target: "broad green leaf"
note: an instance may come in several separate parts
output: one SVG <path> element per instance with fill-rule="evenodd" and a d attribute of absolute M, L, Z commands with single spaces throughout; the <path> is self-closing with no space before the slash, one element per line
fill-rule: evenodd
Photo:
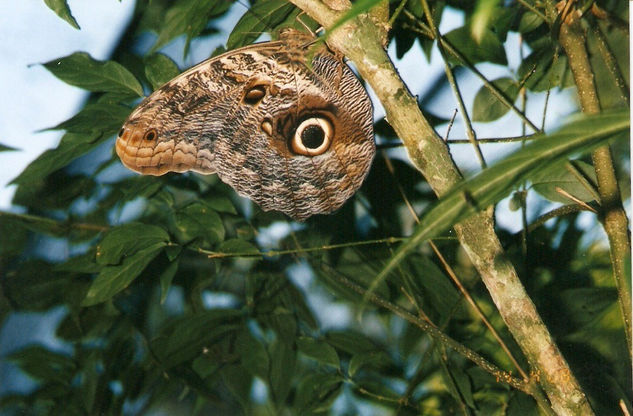
<path fill-rule="evenodd" d="M 163 304 L 166 299 L 168 293 L 172 282 L 178 270 L 179 264 L 179 258 L 170 262 L 169 266 L 162 272 L 159 278 L 160 283 L 161 291 L 160 303 Z"/>
<path fill-rule="evenodd" d="M 94 251 L 90 251 L 84 254 L 73 257 L 69 259 L 62 263 L 57 264 L 53 267 L 53 271 L 68 272 L 89 273 L 87 274 L 98 273 L 102 269 L 102 265 L 96 263 Z"/>
<path fill-rule="evenodd" d="M 231 6 L 231 2 L 223 0 L 179 0 L 167 11 L 164 21 L 155 44 L 150 51 L 154 52 L 179 35 L 186 35 L 186 43 L 184 51 L 186 56 L 190 43 L 192 39 L 200 34 L 206 26 L 210 16 L 219 15 L 225 12 Z"/>
<path fill-rule="evenodd" d="M 628 136 L 629 122 L 629 112 L 620 110 L 592 116 L 586 116 L 573 120 L 555 133 L 543 136 L 470 179 L 459 184 L 445 195 L 429 210 L 423 216 L 411 237 L 399 247 L 383 269 L 374 279 L 368 292 L 371 293 L 386 277 L 393 269 L 399 265 L 410 252 L 422 242 L 435 237 L 460 221 L 499 201 L 512 192 L 514 188 L 538 173 L 554 168 L 557 164 L 565 161 L 572 155 L 588 151 L 612 139 L 621 139 Z"/>
<path fill-rule="evenodd" d="M 330 331 L 325 335 L 325 339 L 329 345 L 331 345 L 337 349 L 345 352 L 349 354 L 366 353 L 378 350 L 378 347 L 374 344 L 370 338 L 363 334 L 355 331 Z"/>
<path fill-rule="evenodd" d="M 234 27 L 227 41 L 227 49 L 230 50 L 250 44 L 256 40 L 262 33 L 275 27 L 286 19 L 293 11 L 297 10 L 294 5 L 284 0 L 268 0 L 255 3 L 250 9 L 246 11 Z"/>
<path fill-rule="evenodd" d="M 544 20 L 540 16 L 530 11 L 526 11 L 522 16 L 519 25 L 518 29 L 519 33 L 527 33 L 533 31 L 544 23 Z"/>
<path fill-rule="evenodd" d="M 324 413 L 331 409 L 332 404 L 340 394 L 343 383 L 342 377 L 336 374 L 326 374 L 316 373 L 308 375 L 302 379 L 297 389 L 296 395 L 294 399 L 294 405 L 296 413 L 301 415 L 318 414 Z"/>
<path fill-rule="evenodd" d="M 217 251 L 221 253 L 233 254 L 246 255 L 256 255 L 261 253 L 254 245 L 249 242 L 242 239 L 235 238 L 222 242 L 218 248 Z"/>
<path fill-rule="evenodd" d="M 48 150 L 43 153 L 26 167 L 19 176 L 11 181 L 12 184 L 24 185 L 39 181 L 51 173 L 66 166 L 73 160 L 83 155 L 101 143 L 103 138 L 99 135 L 95 134 L 88 135 L 84 134 L 66 133 L 62 138 L 57 148 Z"/>
<path fill-rule="evenodd" d="M 537 173 L 531 180 L 532 188 L 540 194 L 551 201 L 559 202 L 568 204 L 574 202 L 560 193 L 555 188 L 560 188 L 576 198 L 585 202 L 589 202 L 596 199 L 596 194 L 587 189 L 583 184 L 572 172 L 570 167 L 566 165 L 562 165 L 545 173 Z M 586 178 L 589 184 L 596 186 L 597 182 L 593 166 L 577 159 L 573 163 L 583 177 Z"/>
<path fill-rule="evenodd" d="M 19 366 L 24 371 L 32 377 L 45 382 L 58 382 L 69 387 L 76 368 L 72 358 L 62 354 L 51 351 L 41 346 L 34 346 L 25 347 L 10 354 L 8 358 Z"/>
<path fill-rule="evenodd" d="M 223 309 L 206 311 L 184 316 L 174 320 L 162 327 L 159 334 L 151 343 L 152 349 L 157 356 L 163 368 L 167 369 L 193 359 L 204 353 L 204 349 L 210 347 L 227 336 L 232 335 L 243 328 L 243 311 Z"/>
<path fill-rule="evenodd" d="M 165 55 L 158 53 L 145 57 L 145 74 L 151 85 L 154 91 L 181 73 L 175 62 Z"/>
<path fill-rule="evenodd" d="M 72 15 L 70 9 L 67 4 L 67 0 L 44 0 L 45 4 L 52 10 L 60 17 L 76 29 L 80 29 L 80 27 L 75 19 Z"/>
<path fill-rule="evenodd" d="M 299 351 L 304 354 L 320 362 L 334 367 L 338 369 L 340 366 L 340 362 L 339 357 L 335 349 L 327 343 L 323 341 L 308 337 L 299 337 L 297 340 L 297 346 Z"/>
<path fill-rule="evenodd" d="M 100 62 L 94 59 L 88 54 L 84 52 L 77 52 L 66 57 L 56 59 L 48 62 L 43 65 L 58 78 L 67 83 L 93 92 L 114 92 L 127 94 L 132 93 L 138 96 L 143 96 L 143 90 L 141 85 L 137 79 L 124 67 L 118 63 L 113 61 Z"/>
<path fill-rule="evenodd" d="M 471 24 L 470 24 L 472 36 L 477 43 L 481 42 L 486 31 L 490 29 L 493 16 L 499 13 L 501 9 L 497 7 L 499 0 L 478 0 L 476 7 L 471 19 Z"/>
<path fill-rule="evenodd" d="M 179 242 L 184 244 L 190 242 L 196 238 L 202 238 L 210 244 L 215 244 L 223 241 L 225 233 L 224 227 L 220 216 L 211 208 L 205 203 L 201 201 L 196 201 L 179 210 L 174 215 L 174 232 Z"/>
<path fill-rule="evenodd" d="M 0 145 L 0 152 L 11 151 L 15 151 L 19 150 L 19 149 L 8 146 L 1 144 Z"/>
<path fill-rule="evenodd" d="M 506 114 L 510 109 L 505 105 L 496 97 L 492 93 L 486 86 L 482 86 L 476 94 L 473 105 L 473 120 L 480 122 L 487 122 L 496 120 Z M 517 82 L 510 78 L 505 77 L 497 79 L 491 82 L 513 103 L 517 99 L 519 92 L 519 86 Z"/>
<path fill-rule="evenodd" d="M 445 39 L 468 60 L 470 64 L 482 62 L 489 62 L 507 66 L 507 60 L 504 47 L 496 34 L 488 29 L 484 31 L 479 42 L 474 39 L 470 30 L 467 26 L 463 26 L 444 35 Z M 455 60 L 449 56 L 449 59 L 456 64 L 461 64 L 461 62 Z"/>
<path fill-rule="evenodd" d="M 120 265 L 108 266 L 104 267 L 95 279 L 82 302 L 82 306 L 91 306 L 108 300 L 127 287 L 165 247 L 166 242 L 157 242 L 147 247 L 124 259 Z"/>
<path fill-rule="evenodd" d="M 131 255 L 141 250 L 159 243 L 166 245 L 169 240 L 169 236 L 163 228 L 153 225 L 138 223 L 128 223 L 112 229 L 107 233 L 101 242 L 97 245 L 96 260 L 99 265 L 115 265 L 121 262 L 123 258 Z"/>
<path fill-rule="evenodd" d="M 537 92 L 545 91 L 557 87 L 564 88 L 574 84 L 573 80 L 566 56 L 562 55 L 555 56 L 555 49 L 553 45 L 547 44 L 543 48 L 536 50 L 523 60 L 518 70 L 518 78 L 525 81 L 525 85 L 529 90 Z"/>
<path fill-rule="evenodd" d="M 267 377 L 269 369 L 269 358 L 266 350 L 263 344 L 252 336 L 246 329 L 238 335 L 235 342 L 235 348 L 241 358 L 243 367 L 252 375 L 264 379 Z"/>
<path fill-rule="evenodd" d="M 377 368 L 386 367 L 386 364 L 390 362 L 388 355 L 383 351 L 376 350 L 376 351 L 360 353 L 354 354 L 350 360 L 348 368 L 348 372 L 350 377 L 354 377 L 362 367 L 368 366 L 373 368 Z"/>
<path fill-rule="evenodd" d="M 95 134 L 99 133 L 105 136 L 111 136 L 119 130 L 130 112 L 129 108 L 114 104 L 98 103 L 88 104 L 74 116 L 67 120 L 47 130 L 65 130 L 70 133 L 87 134 Z"/>
<path fill-rule="evenodd" d="M 271 390 L 273 401 L 278 404 L 284 403 L 291 387 L 296 364 L 296 353 L 291 346 L 284 342 L 275 342 L 270 353 L 270 366 L 269 383 Z"/>
<path fill-rule="evenodd" d="M 7 216 L 4 212 L 0 216 L 0 258 L 15 255 L 23 252 L 27 241 L 27 230 L 19 219 L 12 216 Z"/>
<path fill-rule="evenodd" d="M 59 304 L 63 299 L 63 294 L 68 287 L 72 285 L 71 278 L 67 273 L 59 273 L 51 271 L 51 264 L 45 262 L 40 260 L 28 260 L 23 262 L 14 270 L 4 270 L 2 278 L 3 291 L 8 299 L 11 299 L 13 309 L 17 310 L 44 311 Z"/>
<path fill-rule="evenodd" d="M 230 199 L 224 196 L 211 196 L 213 197 L 208 197 L 204 199 L 205 203 L 213 209 L 218 212 L 227 213 L 237 215 L 237 212 L 233 204 Z"/>

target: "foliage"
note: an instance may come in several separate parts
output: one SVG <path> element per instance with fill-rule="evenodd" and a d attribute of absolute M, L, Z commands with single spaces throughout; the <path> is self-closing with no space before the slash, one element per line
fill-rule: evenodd
<path fill-rule="evenodd" d="M 112 59 L 102 63 L 81 52 L 43 64 L 57 78 L 92 92 L 87 104 L 73 117 L 51 128 L 66 131 L 57 148 L 45 152 L 17 177 L 14 204 L 23 207 L 24 214 L 0 213 L 0 267 L 5 319 L 22 311 L 45 313 L 63 307 L 63 316 L 54 333 L 66 348 L 61 351 L 30 344 L 5 357 L 36 382 L 32 392 L 4 392 L 0 404 L 7 414 L 144 414 L 153 411 L 208 414 L 356 414 L 367 408 L 371 414 L 540 414 L 533 398 L 487 371 L 481 361 L 471 361 L 463 351 L 472 350 L 501 370 L 517 374 L 518 368 L 449 278 L 449 270 L 424 242 L 430 237 L 524 371 L 530 370 L 449 228 L 469 214 L 512 195 L 513 207 L 525 212 L 525 232 L 514 234 L 500 225 L 496 228 L 527 289 L 598 414 L 619 414 L 619 401 L 632 408 L 630 363 L 605 240 L 596 234 L 600 218 L 586 210 L 596 206 L 595 178 L 585 152 L 600 144 L 612 144 L 620 178 L 628 178 L 628 97 L 618 83 L 628 84 L 628 46 L 621 19 L 626 9 L 625 1 L 595 2 L 601 13 L 585 14 L 594 73 L 604 114 L 568 120 L 564 126 L 524 139 L 530 142 L 468 180 L 438 202 L 417 171 L 392 151 L 377 157 L 361 192 L 333 215 L 312 217 L 304 224 L 293 224 L 280 213 L 266 212 L 239 197 L 215 177 L 192 174 L 141 177 L 125 171 L 112 150 L 114 135 L 140 97 L 180 72 L 173 59 L 155 51 L 184 35 L 183 53 L 208 34 L 231 8 L 244 8 L 244 4 L 225 0 L 138 1 L 132 21 Z M 552 35 L 557 24 L 529 2 L 482 2 L 438 1 L 431 4 L 436 27 L 449 7 L 463 12 L 465 24 L 445 34 L 447 63 L 471 72 L 479 62 L 508 67 L 507 50 L 518 46 L 508 35 L 518 33 L 528 47 L 518 68 L 507 68 L 506 75 L 482 86 L 474 99 L 473 120 L 483 123 L 510 119 L 519 127 L 523 121 L 499 97 L 513 103 L 525 96 L 528 103 L 574 85 L 567 61 Z M 255 41 L 254 32 L 297 24 L 298 9 L 283 0 L 256 1 L 235 26 L 226 43 L 230 49 Z M 393 25 L 389 35 L 399 57 L 416 49 L 429 56 L 433 42 L 419 1 L 391 2 Z M 461 352 L 428 331 L 403 311 L 427 320 L 463 347 Z M 394 245 L 413 230 L 403 196 L 423 215 L 421 225 L 398 251 Z M 152 32 L 156 39 L 144 57 L 133 55 L 140 34 Z M 47 5 L 70 24 L 78 27 L 65 1 L 46 1 Z M 379 143 L 394 138 L 384 119 L 376 122 Z M 348 18 L 369 10 L 376 2 L 358 1 Z M 450 112 L 429 117 L 441 132 Z M 46 253 L 52 241 L 65 247 L 63 255 Z M 441 79 L 432 93 L 451 90 L 447 79 Z M 424 97 L 420 101 L 424 113 L 437 113 Z M 599 57 L 606 49 L 617 69 Z M 606 40 L 606 48 L 596 36 L 597 30 Z"/>

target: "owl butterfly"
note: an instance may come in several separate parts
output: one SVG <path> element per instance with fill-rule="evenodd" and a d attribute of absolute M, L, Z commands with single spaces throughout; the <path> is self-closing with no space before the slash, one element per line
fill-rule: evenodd
<path fill-rule="evenodd" d="M 192 171 L 205 174 L 215 173 L 241 195 L 250 198 L 264 210 L 280 211 L 299 221 L 319 213 L 329 213 L 339 208 L 359 188 L 368 172 L 375 152 L 373 129 L 372 104 L 365 90 L 349 67 L 323 44 L 314 54 L 309 54 L 313 36 L 290 29 L 281 32 L 279 40 L 255 44 L 231 51 L 198 64 L 167 83 L 141 102 L 128 118 L 119 133 L 115 150 L 126 167 L 141 174 L 160 175 L 170 172 Z M 307 56 L 312 56 L 311 64 L 306 62 Z"/>

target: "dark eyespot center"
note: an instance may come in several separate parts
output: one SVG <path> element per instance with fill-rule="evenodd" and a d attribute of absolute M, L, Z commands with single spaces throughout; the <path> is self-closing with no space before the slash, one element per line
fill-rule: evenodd
<path fill-rule="evenodd" d="M 118 134 L 118 137 L 122 137 L 125 132 L 125 129 L 123 128 L 121 128 Z"/>
<path fill-rule="evenodd" d="M 323 144 L 325 137 L 325 133 L 321 127 L 317 125 L 308 125 L 301 133 L 301 139 L 302 143 L 306 148 L 311 149 L 316 149 Z"/>
<path fill-rule="evenodd" d="M 264 86 L 259 85 L 253 87 L 246 92 L 244 99 L 245 104 L 254 105 L 263 99 L 266 94 L 266 90 Z"/>
<path fill-rule="evenodd" d="M 156 131 L 152 129 L 152 130 L 147 131 L 144 136 L 144 139 L 148 141 L 153 141 L 157 136 L 157 135 Z"/>

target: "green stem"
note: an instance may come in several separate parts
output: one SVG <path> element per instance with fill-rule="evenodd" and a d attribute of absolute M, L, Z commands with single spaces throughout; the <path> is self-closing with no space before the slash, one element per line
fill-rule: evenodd
<path fill-rule="evenodd" d="M 604 146 L 595 150 L 592 154 L 592 158 L 597 180 L 602 222 L 609 241 L 611 260 L 616 287 L 618 292 L 620 308 L 624 323 L 625 331 L 630 353 L 632 342 L 631 326 L 632 322 L 631 309 L 631 292 L 630 281 L 627 271 L 627 265 L 631 264 L 631 253 L 630 239 L 628 231 L 628 219 L 623 208 L 622 202 L 614 167 L 613 160 L 609 146 Z M 585 41 L 585 36 L 579 21 L 574 19 L 574 13 L 570 13 L 569 18 L 562 23 L 559 35 L 561 44 L 567 54 L 569 62 L 578 90 L 582 111 L 589 114 L 595 114 L 601 111 Z"/>
<path fill-rule="evenodd" d="M 494 231 L 493 211 L 488 209 L 454 226 L 461 244 L 479 273 L 501 315 L 535 371 L 539 374 L 540 381 L 556 413 L 563 415 L 593 414 L 587 399 L 526 292 L 511 262 L 505 253 Z M 403 83 L 381 44 L 373 22 L 361 15 L 347 22 L 329 35 L 328 43 L 353 61 L 362 76 L 374 90 L 386 111 L 386 118 L 403 142 L 410 159 L 423 174 L 437 195 L 444 195 L 462 179 L 450 155 L 446 145 L 422 114 L 415 99 Z M 327 29 L 341 17 L 342 13 L 329 9 L 322 1 L 308 0 L 290 0 Z"/>

